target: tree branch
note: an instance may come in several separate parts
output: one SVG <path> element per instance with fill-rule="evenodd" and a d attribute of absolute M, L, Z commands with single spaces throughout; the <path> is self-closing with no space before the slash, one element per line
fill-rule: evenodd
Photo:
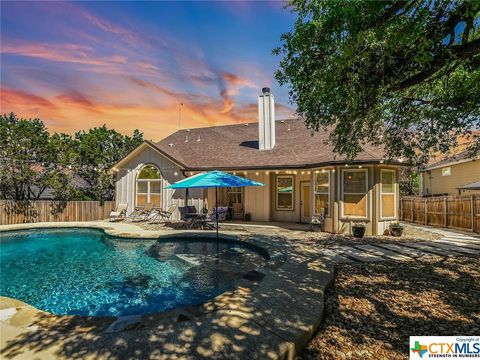
<path fill-rule="evenodd" d="M 445 51 L 435 57 L 429 68 L 416 74 L 409 78 L 400 82 L 392 87 L 392 91 L 399 91 L 413 86 L 426 80 L 432 76 L 446 64 L 456 60 L 461 60 L 480 54 L 480 38 L 464 45 L 455 45 L 446 50 L 450 52 L 449 56 Z"/>

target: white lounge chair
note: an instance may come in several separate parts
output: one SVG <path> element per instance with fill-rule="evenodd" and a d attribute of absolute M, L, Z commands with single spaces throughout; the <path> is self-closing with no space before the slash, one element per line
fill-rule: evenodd
<path fill-rule="evenodd" d="M 160 220 L 160 222 L 168 222 L 170 219 L 174 211 L 176 210 L 177 206 L 176 204 L 171 204 L 173 205 L 170 205 L 167 211 L 166 211 L 159 209 L 154 209 L 152 213 L 152 216 L 149 218 L 150 222 L 149 220 L 150 223 L 154 223 L 155 221 Z"/>
<path fill-rule="evenodd" d="M 116 221 L 120 221 L 126 218 L 127 208 L 128 210 L 128 204 L 126 203 L 121 203 L 119 204 L 118 204 L 117 208 L 109 214 L 109 221 L 112 222 Z"/>

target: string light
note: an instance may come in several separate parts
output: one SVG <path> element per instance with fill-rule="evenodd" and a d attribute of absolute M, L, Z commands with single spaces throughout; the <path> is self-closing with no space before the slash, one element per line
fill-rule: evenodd
<path fill-rule="evenodd" d="M 361 169 L 362 167 L 362 165 L 359 165 L 358 168 Z"/>
<path fill-rule="evenodd" d="M 256 172 L 255 175 L 258 176 L 259 174 L 259 172 Z"/>

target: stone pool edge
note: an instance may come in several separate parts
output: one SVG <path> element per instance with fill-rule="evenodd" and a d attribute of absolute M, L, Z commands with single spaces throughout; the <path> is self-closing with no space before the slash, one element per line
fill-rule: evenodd
<path fill-rule="evenodd" d="M 139 335 L 146 333 L 153 333 L 163 339 L 161 343 L 170 348 L 190 348 L 192 352 L 184 355 L 188 358 L 200 357 L 198 346 L 193 346 L 195 342 L 202 343 L 202 349 L 209 346 L 204 345 L 205 341 L 211 341 L 209 357 L 218 358 L 229 358 L 234 350 L 228 348 L 241 349 L 241 357 L 283 359 L 292 359 L 306 344 L 316 331 L 323 318 L 325 289 L 333 281 L 333 266 L 330 259 L 313 254 L 296 247 L 289 247 L 282 237 L 268 238 L 231 231 L 221 231 L 221 238 L 246 242 L 266 249 L 271 257 L 268 268 L 262 269 L 266 276 L 259 282 L 241 281 L 236 289 L 222 294 L 198 306 L 177 309 L 164 313 L 142 315 L 140 323 L 145 328 L 133 329 L 128 332 L 139 331 Z M 168 230 L 155 231 L 142 229 L 134 224 L 101 222 L 32 223 L 0 226 L 0 232 L 5 231 L 38 228 L 95 228 L 104 230 L 108 235 L 133 238 L 156 238 L 185 236 L 214 237 L 216 232 L 206 231 Z M 21 328 L 28 332 L 35 326 L 33 319 L 37 313 L 46 314 L 54 321 L 58 318 L 64 321 L 66 317 L 49 314 L 17 301 L 15 307 L 31 315 L 31 322 L 24 320 L 19 322 Z M 81 327 L 95 329 L 104 333 L 115 318 L 89 318 L 71 316 L 72 321 L 85 322 Z M 187 341 L 180 334 L 189 333 L 201 334 L 197 340 Z M 177 316 L 188 314 L 186 321 L 171 320 Z M 224 340 L 211 340 L 220 331 Z M 2 340 L 0 354 L 3 354 L 4 340 Z M 231 345 L 218 345 L 226 342 L 225 337 Z M 3 310 L 7 298 L 2 298 Z M 40 356 L 36 351 L 32 356 Z M 49 332 L 47 327 L 42 330 Z M 0 321 L 4 327 L 5 321 Z"/>

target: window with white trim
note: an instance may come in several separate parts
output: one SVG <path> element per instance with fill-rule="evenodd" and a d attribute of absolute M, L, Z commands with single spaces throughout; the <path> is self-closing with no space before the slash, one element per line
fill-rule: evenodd
<path fill-rule="evenodd" d="M 228 201 L 229 206 L 233 206 L 233 204 L 238 203 L 242 203 L 242 198 L 243 192 L 242 187 L 229 187 L 228 189 L 227 187 Z"/>
<path fill-rule="evenodd" d="M 294 177 L 291 175 L 280 175 L 276 177 L 276 210 L 294 210 Z"/>
<path fill-rule="evenodd" d="M 381 180 L 381 218 L 394 218 L 396 215 L 396 197 L 395 176 L 396 178 L 395 170 L 382 169 L 380 170 Z"/>
<path fill-rule="evenodd" d="M 441 169 L 442 173 L 442 176 L 451 176 L 451 167 L 446 167 Z"/>
<path fill-rule="evenodd" d="M 342 188 L 343 192 L 343 203 L 342 212 L 343 216 L 362 218 L 367 218 L 367 204 L 368 182 L 368 169 L 363 169 L 355 170 L 343 170 L 342 174 L 343 178 Z"/>
<path fill-rule="evenodd" d="M 321 171 L 315 172 L 315 187 L 314 185 L 315 206 L 314 208 L 315 214 L 320 214 L 323 207 L 325 210 L 325 215 L 328 216 L 330 207 L 330 171 L 323 170 Z"/>
<path fill-rule="evenodd" d="M 162 182 L 160 171 L 155 166 L 149 165 L 145 165 L 141 170 L 137 177 L 136 185 L 136 205 L 139 206 L 145 205 L 147 203 L 153 203 L 157 207 L 161 207 L 161 193 L 162 187 L 161 180 Z"/>

